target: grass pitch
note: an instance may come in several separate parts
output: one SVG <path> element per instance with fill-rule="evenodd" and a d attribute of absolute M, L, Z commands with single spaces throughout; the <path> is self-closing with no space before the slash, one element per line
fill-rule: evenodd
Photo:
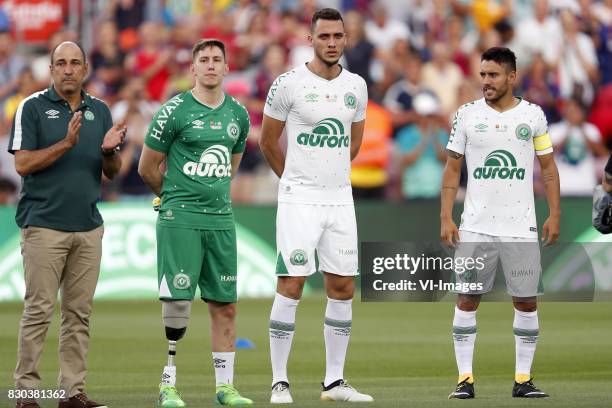
<path fill-rule="evenodd" d="M 612 397 L 612 303 L 542 303 L 540 307 L 541 336 L 533 369 L 536 384 L 553 397 L 542 400 L 517 400 L 511 398 L 514 364 L 513 312 L 510 302 L 482 304 L 478 313 L 478 334 L 475 353 L 476 399 L 472 401 L 446 400 L 456 381 L 456 369 L 450 332 L 453 308 L 451 303 L 363 303 L 354 301 L 353 328 L 345 372 L 346 378 L 361 391 L 372 394 L 376 402 L 364 406 L 389 407 L 516 407 L 531 406 L 564 407 L 610 407 Z M 163 332 L 159 302 L 100 302 L 95 302 L 92 323 L 87 393 L 94 399 L 106 403 L 110 407 L 154 407 L 162 368 L 166 361 L 166 343 Z M 322 326 L 325 303 L 322 296 L 303 299 L 298 308 L 296 331 L 288 367 L 295 407 L 324 407 L 333 403 L 318 401 L 325 363 Z M 271 375 L 269 359 L 267 326 L 271 300 L 241 300 L 238 305 L 238 335 L 254 342 L 257 349 L 237 351 L 235 382 L 242 394 L 253 399 L 260 406 L 268 406 Z M 179 342 L 177 353 L 178 387 L 189 407 L 213 406 L 214 377 L 209 346 L 207 310 L 202 302 L 196 303 L 186 337 Z M 7 401 L 7 390 L 11 388 L 16 355 L 16 341 L 22 304 L 0 304 L 0 406 L 14 406 L 14 401 Z M 58 314 L 49 331 L 41 364 L 44 389 L 54 389 L 57 375 L 57 350 Z M 57 407 L 56 400 L 40 401 L 42 407 Z"/>

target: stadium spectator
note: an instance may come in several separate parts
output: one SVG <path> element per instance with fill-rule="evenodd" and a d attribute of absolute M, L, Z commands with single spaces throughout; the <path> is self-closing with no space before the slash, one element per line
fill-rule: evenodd
<path fill-rule="evenodd" d="M 129 80 L 120 91 L 120 101 L 114 104 L 111 110 L 112 117 L 115 122 L 125 122 L 127 129 L 125 142 L 120 151 L 122 166 L 116 177 L 111 181 L 103 186 L 104 198 L 109 201 L 115 201 L 120 199 L 120 194 L 127 196 L 135 196 L 150 195 L 149 189 L 143 184 L 137 171 L 138 163 L 143 147 L 145 134 L 154 114 L 159 108 L 159 103 L 147 99 L 145 86 L 143 78 L 134 77 Z"/>
<path fill-rule="evenodd" d="M 361 76 L 369 86 L 374 82 L 370 74 L 370 66 L 374 57 L 374 46 L 367 40 L 364 28 L 364 20 L 361 14 L 355 11 L 346 12 L 345 19 L 345 29 L 347 33 L 347 45 L 344 56 L 348 70 Z"/>
<path fill-rule="evenodd" d="M 591 38 L 587 35 L 579 31 L 578 23 L 576 17 L 571 11 L 564 9 L 560 14 L 563 33 L 563 46 L 560 53 L 558 63 L 560 86 L 560 95 L 564 98 L 576 98 L 580 99 L 582 103 L 588 105 L 593 101 L 594 95 L 594 88 L 593 84 L 597 82 L 599 77 L 598 64 L 595 47 Z"/>
<path fill-rule="evenodd" d="M 231 184 L 231 195 L 233 203 L 249 203 L 253 201 L 255 186 L 255 174 L 263 161 L 258 145 L 260 134 L 263 111 L 263 105 L 258 104 L 259 101 L 253 102 L 252 94 L 254 90 L 251 90 L 248 82 L 241 80 L 235 80 L 232 82 L 227 82 L 225 88 L 226 93 L 234 98 L 241 104 L 246 107 L 251 125 L 247 137 L 245 149 L 240 165 Z M 284 54 L 276 55 L 273 53 L 266 53 L 269 65 L 275 71 L 284 66 Z M 260 107 L 259 112 L 252 112 L 248 110 L 254 103 Z M 275 61 L 275 57 L 281 57 Z M 281 54 L 283 49 L 279 49 Z"/>
<path fill-rule="evenodd" d="M 450 59 L 449 50 L 445 43 L 437 42 L 432 45 L 432 60 L 423 66 L 422 75 L 423 84 L 434 92 L 440 102 L 442 115 L 449 117 L 457 105 L 457 99 L 458 91 L 463 81 L 463 75 L 459 66 Z"/>
<path fill-rule="evenodd" d="M 542 55 L 538 54 L 534 54 L 532 58 L 532 63 L 523 76 L 520 89 L 524 98 L 530 102 L 537 104 L 542 108 L 546 116 L 548 123 L 554 123 L 560 120 L 560 115 L 557 106 L 557 102 L 559 95 L 559 91 L 558 87 L 555 83 L 549 68 L 546 63 Z"/>
<path fill-rule="evenodd" d="M 612 83 L 612 0 L 607 0 L 606 2 L 598 3 L 601 7 L 596 9 L 593 4 L 593 14 L 600 19 L 595 25 L 595 41 L 601 77 L 601 84 L 604 86 Z"/>
<path fill-rule="evenodd" d="M 413 99 L 416 94 L 426 89 L 422 81 L 422 63 L 420 58 L 416 53 L 402 61 L 403 69 L 403 77 L 389 88 L 384 96 L 383 103 L 385 107 L 391 114 L 392 124 L 395 132 L 407 125 L 414 123 L 418 115 L 414 112 L 413 103 Z"/>
<path fill-rule="evenodd" d="M 126 69 L 133 75 L 139 76 L 145 79 L 147 92 L 150 98 L 156 101 L 160 100 L 168 83 L 170 72 L 168 65 L 171 61 L 172 54 L 171 49 L 166 46 L 163 42 L 163 34 L 164 30 L 159 23 L 153 22 L 145 22 L 140 26 L 139 33 L 141 44 L 140 48 L 129 54 L 126 60 Z"/>
<path fill-rule="evenodd" d="M 96 38 L 97 44 L 91 53 L 91 63 L 92 73 L 90 81 L 89 89 L 95 89 L 95 94 L 110 104 L 114 103 L 125 76 L 124 73 L 124 55 L 118 44 L 118 32 L 115 23 L 110 20 L 102 22 L 98 28 Z"/>
<path fill-rule="evenodd" d="M 21 101 L 28 96 L 39 90 L 37 82 L 34 79 L 32 71 L 29 67 L 25 67 L 18 76 L 16 81 L 17 87 L 16 92 L 7 99 L 2 107 L 2 112 L 7 128 L 10 128 L 13 118 Z"/>
<path fill-rule="evenodd" d="M 361 147 L 358 154 L 351 163 L 351 173 L 350 177 L 354 199 L 381 199 L 385 197 L 385 189 L 389 179 L 389 167 L 391 148 L 391 142 L 393 130 L 391 118 L 391 114 L 381 105 L 369 100 L 366 109 L 366 119 Z"/>
<path fill-rule="evenodd" d="M 365 24 L 365 30 L 368 40 L 377 48 L 377 52 L 384 61 L 390 59 L 394 56 L 390 53 L 392 47 L 396 40 L 410 40 L 410 31 L 408 27 L 405 23 L 390 16 L 383 4 L 379 1 L 374 1 L 370 7 L 371 17 Z"/>
<path fill-rule="evenodd" d="M 16 91 L 18 78 L 24 68 L 26 68 L 27 64 L 24 58 L 14 52 L 15 43 L 12 35 L 10 31 L 0 31 L 0 105 L 2 105 L 10 95 Z"/>
<path fill-rule="evenodd" d="M 126 133 L 123 124 L 112 125 L 109 108 L 104 103 L 82 92 L 82 84 L 88 70 L 83 50 L 75 43 L 63 42 L 51 54 L 52 86 L 23 100 L 16 113 L 8 150 L 15 155 L 16 170 L 23 178 L 23 186 L 17 210 L 16 220 L 21 232 L 25 277 L 25 299 L 19 334 L 17 366 L 14 373 L 15 389 L 34 390 L 42 384 L 38 367 L 46 334 L 52 317 L 59 289 L 61 292 L 61 318 L 59 344 L 59 357 L 60 365 L 59 388 L 66 392 L 65 399 L 60 400 L 58 408 L 100 407 L 104 405 L 89 400 L 85 394 L 86 358 L 89 340 L 89 321 L 92 309 L 92 302 L 100 269 L 103 221 L 96 207 L 100 192 L 101 173 L 112 179 L 120 169 L 121 161 L 115 151 Z M 40 406 L 33 400 L 20 400 L 17 405 L 34 408 Z"/>
<path fill-rule="evenodd" d="M 535 0 L 533 4 L 533 16 L 523 21 L 518 21 L 517 32 L 517 45 L 516 49 L 517 61 L 521 61 L 522 66 L 529 66 L 536 55 L 540 55 L 549 66 L 553 66 L 557 63 L 562 43 L 562 30 L 558 17 L 551 15 L 549 9 L 548 0 Z"/>
<path fill-rule="evenodd" d="M 236 42 L 238 36 L 234 29 L 234 15 L 225 15 L 213 7 L 209 7 L 204 10 L 205 14 L 201 17 L 205 23 L 204 28 L 200 34 L 200 38 L 213 38 L 218 39 L 224 43 L 226 47 L 228 55 L 233 56 L 229 62 L 231 71 L 239 71 L 245 69 L 247 64 L 239 46 Z"/>
<path fill-rule="evenodd" d="M 464 77 L 468 77 L 470 72 L 469 55 L 476 45 L 476 38 L 473 31 L 470 33 L 465 33 L 465 27 L 464 20 L 458 16 L 450 15 L 446 22 L 446 41 L 452 61 L 456 63 L 460 67 Z"/>
<path fill-rule="evenodd" d="M 596 158 L 608 155 L 608 151 L 601 142 L 601 137 L 598 128 L 590 123 L 586 122 L 586 109 L 580 99 L 569 99 L 564 102 L 563 115 L 563 121 L 551 125 L 549 131 L 553 142 L 560 178 L 561 194 L 567 196 L 590 196 L 597 182 L 596 175 Z"/>
<path fill-rule="evenodd" d="M 440 125 L 441 104 L 433 94 L 425 92 L 421 92 L 414 97 L 414 110 L 418 116 L 415 124 L 405 127 L 399 131 L 396 141 L 396 145 L 400 155 L 400 171 L 402 175 L 402 195 L 404 199 L 432 198 L 439 197 L 444 163 L 446 156 L 445 147 L 448 140 L 448 133 Z"/>
<path fill-rule="evenodd" d="M 267 22 L 267 14 L 262 10 L 256 10 L 248 24 L 246 32 L 240 35 L 236 38 L 236 46 L 240 48 L 245 62 L 245 66 L 251 66 L 260 62 L 267 48 L 274 40 L 268 31 Z"/>
<path fill-rule="evenodd" d="M 136 47 L 138 43 L 138 32 L 141 25 L 145 20 L 146 0 L 110 0 L 107 4 L 107 15 L 116 23 L 119 34 L 119 43 L 122 50 L 126 52 Z"/>
<path fill-rule="evenodd" d="M 303 32 L 295 29 L 297 26 L 304 26 L 298 20 L 296 14 L 292 12 L 286 11 L 280 17 L 278 33 L 276 36 L 278 43 L 284 47 L 287 51 L 291 50 L 296 42 L 300 43 L 304 40 L 298 36 Z"/>
<path fill-rule="evenodd" d="M 193 45 L 198 40 L 198 34 L 201 29 L 200 24 L 197 17 L 191 16 L 182 18 L 176 25 L 171 28 L 170 51 L 172 55 L 168 67 L 170 73 L 170 77 L 162 95 L 161 99 L 166 100 L 177 94 L 185 91 L 189 89 L 193 86 L 193 79 L 190 70 L 192 60 L 191 53 Z"/>

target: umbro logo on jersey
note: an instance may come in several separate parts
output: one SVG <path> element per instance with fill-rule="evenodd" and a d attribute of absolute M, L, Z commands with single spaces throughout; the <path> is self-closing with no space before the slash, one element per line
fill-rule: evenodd
<path fill-rule="evenodd" d="M 315 93 L 310 93 L 306 95 L 305 96 L 305 102 L 317 102 L 318 100 L 319 95 Z"/>
<path fill-rule="evenodd" d="M 332 118 L 328 118 L 316 123 L 311 133 L 300 133 L 297 138 L 297 143 L 304 146 L 337 148 L 348 147 L 350 137 L 344 134 L 344 126 L 339 120 Z"/>
<path fill-rule="evenodd" d="M 205 150 L 200 157 L 199 162 L 187 162 L 183 167 L 183 173 L 189 176 L 211 177 L 222 178 L 231 176 L 231 164 L 230 153 L 227 147 L 222 145 L 213 145 Z"/>
<path fill-rule="evenodd" d="M 52 109 L 45 112 L 48 116 L 48 119 L 56 119 L 60 117 L 57 115 L 61 112 Z"/>
<path fill-rule="evenodd" d="M 492 152 L 485 158 L 483 167 L 477 167 L 472 174 L 475 179 L 514 179 L 523 180 L 525 176 L 525 168 L 517 168 L 517 163 L 515 157 L 508 151 L 499 149 Z"/>
<path fill-rule="evenodd" d="M 473 125 L 477 132 L 485 132 L 488 127 L 489 126 L 483 123 L 480 123 L 476 125 Z"/>
<path fill-rule="evenodd" d="M 204 122 L 200 120 L 195 120 L 191 122 L 193 126 L 194 129 L 203 129 Z"/>

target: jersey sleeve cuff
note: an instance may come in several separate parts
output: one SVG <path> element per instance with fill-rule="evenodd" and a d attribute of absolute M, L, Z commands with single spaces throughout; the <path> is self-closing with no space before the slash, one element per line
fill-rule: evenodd
<path fill-rule="evenodd" d="M 158 152 L 166 154 L 168 151 L 166 148 L 155 143 L 150 142 L 148 139 L 145 139 L 145 145 L 150 148 Z"/>
<path fill-rule="evenodd" d="M 448 150 L 450 150 L 459 154 L 464 155 L 464 150 L 463 150 L 456 146 L 451 145 L 447 145 L 446 148 Z"/>
<path fill-rule="evenodd" d="M 287 118 L 287 116 L 282 117 L 284 116 L 282 114 L 272 111 L 264 110 L 264 114 L 274 119 L 284 122 L 286 122 Z"/>

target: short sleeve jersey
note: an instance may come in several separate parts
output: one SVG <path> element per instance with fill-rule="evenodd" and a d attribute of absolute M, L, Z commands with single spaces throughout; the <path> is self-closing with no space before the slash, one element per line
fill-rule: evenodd
<path fill-rule="evenodd" d="M 497 236 L 537 238 L 537 227 L 535 214 L 533 188 L 533 174 L 534 154 L 541 155 L 552 153 L 552 146 L 548 133 L 545 115 L 539 106 L 521 99 L 517 106 L 501 113 L 488 106 L 483 98 L 466 104 L 459 108 L 453 120 L 451 133 L 447 148 L 465 156 L 468 173 L 468 182 L 460 229 L 468 231 Z"/>
<path fill-rule="evenodd" d="M 231 172 L 238 169 L 231 169 L 231 159 L 233 154 L 243 153 L 250 125 L 247 111 L 242 105 L 229 95 L 225 95 L 222 103 L 216 108 L 209 107 L 197 100 L 189 90 L 172 98 L 163 105 L 154 117 L 149 127 L 144 143 L 150 148 L 167 155 L 167 169 L 164 175 L 161 196 L 162 201 L 159 218 L 159 223 L 164 226 L 200 229 L 221 230 L 234 228 L 230 191 Z"/>
<path fill-rule="evenodd" d="M 287 150 L 284 170 L 279 185 L 278 202 L 310 204 L 353 204 L 350 180 L 350 152 L 352 123 L 364 121 L 367 104 L 367 87 L 363 78 L 344 69 L 335 79 L 327 80 L 311 72 L 305 64 L 277 77 L 270 89 L 266 101 L 264 112 L 267 116 L 285 122 L 285 129 L 287 137 Z"/>

